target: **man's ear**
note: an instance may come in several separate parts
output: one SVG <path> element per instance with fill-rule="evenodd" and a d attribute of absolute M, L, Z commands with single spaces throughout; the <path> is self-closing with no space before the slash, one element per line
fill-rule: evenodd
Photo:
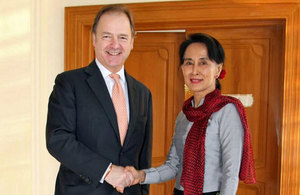
<path fill-rule="evenodd" d="M 95 33 L 92 33 L 93 45 L 95 48 L 96 41 L 96 37 Z"/>
<path fill-rule="evenodd" d="M 131 51 L 133 49 L 134 43 L 134 38 L 133 36 L 131 43 Z"/>
<path fill-rule="evenodd" d="M 137 32 L 135 32 L 133 36 L 132 34 L 131 47 L 131 51 L 133 49 L 134 45 L 134 40 L 137 34 Z"/>

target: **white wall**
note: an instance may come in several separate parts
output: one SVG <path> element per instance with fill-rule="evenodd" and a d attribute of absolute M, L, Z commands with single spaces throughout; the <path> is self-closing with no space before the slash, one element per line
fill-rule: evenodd
<path fill-rule="evenodd" d="M 55 76 L 64 70 L 64 7 L 68 6 L 87 5 L 105 4 L 112 3 L 127 3 L 142 2 L 138 0 L 39 0 L 1 0 L 0 5 L 0 119 L 0 194 L 11 195 L 27 195 L 31 194 L 38 195 L 52 195 L 54 191 L 55 179 L 57 173 L 58 163 L 54 158 L 50 156 L 45 147 L 45 129 L 48 98 L 53 86 Z M 165 1 L 169 0 L 143 0 L 143 2 Z"/>
<path fill-rule="evenodd" d="M 31 194 L 31 167 L 32 161 L 31 148 L 32 126 L 32 99 L 31 86 L 32 82 L 31 61 L 31 12 L 31 0 L 24 0 L 20 2 L 16 2 L 16 0 L 11 0 L 7 1 L 0 1 L 0 76 L 1 80 L 0 85 L 0 173 L 0 194 Z"/>

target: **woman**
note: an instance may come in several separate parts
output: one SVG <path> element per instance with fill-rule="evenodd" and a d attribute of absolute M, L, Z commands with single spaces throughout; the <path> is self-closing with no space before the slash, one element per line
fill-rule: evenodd
<path fill-rule="evenodd" d="M 181 68 L 183 73 L 185 85 L 193 92 L 194 96 L 185 101 L 183 108 L 176 119 L 175 132 L 166 162 L 160 167 L 137 171 L 132 167 L 127 167 L 135 177 L 135 183 L 158 183 L 166 181 L 176 177 L 174 195 L 184 194 L 185 195 L 196 195 L 200 194 L 211 195 L 219 194 L 224 195 L 234 195 L 237 190 L 239 178 L 247 183 L 255 183 L 255 175 L 251 145 L 249 132 L 244 109 L 240 101 L 232 97 L 222 96 L 220 92 L 221 88 L 219 80 L 225 76 L 225 71 L 223 67 L 225 56 L 223 48 L 217 40 L 210 36 L 205 34 L 191 34 L 188 39 L 181 44 L 180 51 Z"/>

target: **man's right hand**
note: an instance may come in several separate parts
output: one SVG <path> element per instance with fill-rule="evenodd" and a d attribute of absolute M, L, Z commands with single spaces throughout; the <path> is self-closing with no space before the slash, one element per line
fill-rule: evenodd
<path fill-rule="evenodd" d="M 130 171 L 126 171 L 124 167 L 113 165 L 112 165 L 111 169 L 108 175 L 105 177 L 105 181 L 111 185 L 115 188 L 120 192 L 122 193 L 124 192 L 124 188 L 133 184 L 134 180 L 134 178 Z"/>

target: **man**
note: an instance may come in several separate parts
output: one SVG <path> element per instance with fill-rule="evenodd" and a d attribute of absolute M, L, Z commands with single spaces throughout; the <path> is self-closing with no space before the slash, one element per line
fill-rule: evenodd
<path fill-rule="evenodd" d="M 47 124 L 46 129 L 46 139 L 48 151 L 61 163 L 57 178 L 55 195 L 109 195 L 120 194 L 115 188 L 124 190 L 124 194 L 137 195 L 148 195 L 149 185 L 136 185 L 123 189 L 133 182 L 133 176 L 123 168 L 130 165 L 140 169 L 150 168 L 151 164 L 152 134 L 152 99 L 150 91 L 142 84 L 125 72 L 124 64 L 132 49 L 135 32 L 132 18 L 128 10 L 120 5 L 109 5 L 100 10 L 95 19 L 93 27 L 93 42 L 96 58 L 89 66 L 75 70 L 65 72 L 58 75 L 55 81 L 55 85 L 49 99 Z M 123 101 L 123 109 L 118 104 Z M 115 99 L 117 96 L 122 99 Z M 123 115 L 119 113 L 123 110 Z"/>

